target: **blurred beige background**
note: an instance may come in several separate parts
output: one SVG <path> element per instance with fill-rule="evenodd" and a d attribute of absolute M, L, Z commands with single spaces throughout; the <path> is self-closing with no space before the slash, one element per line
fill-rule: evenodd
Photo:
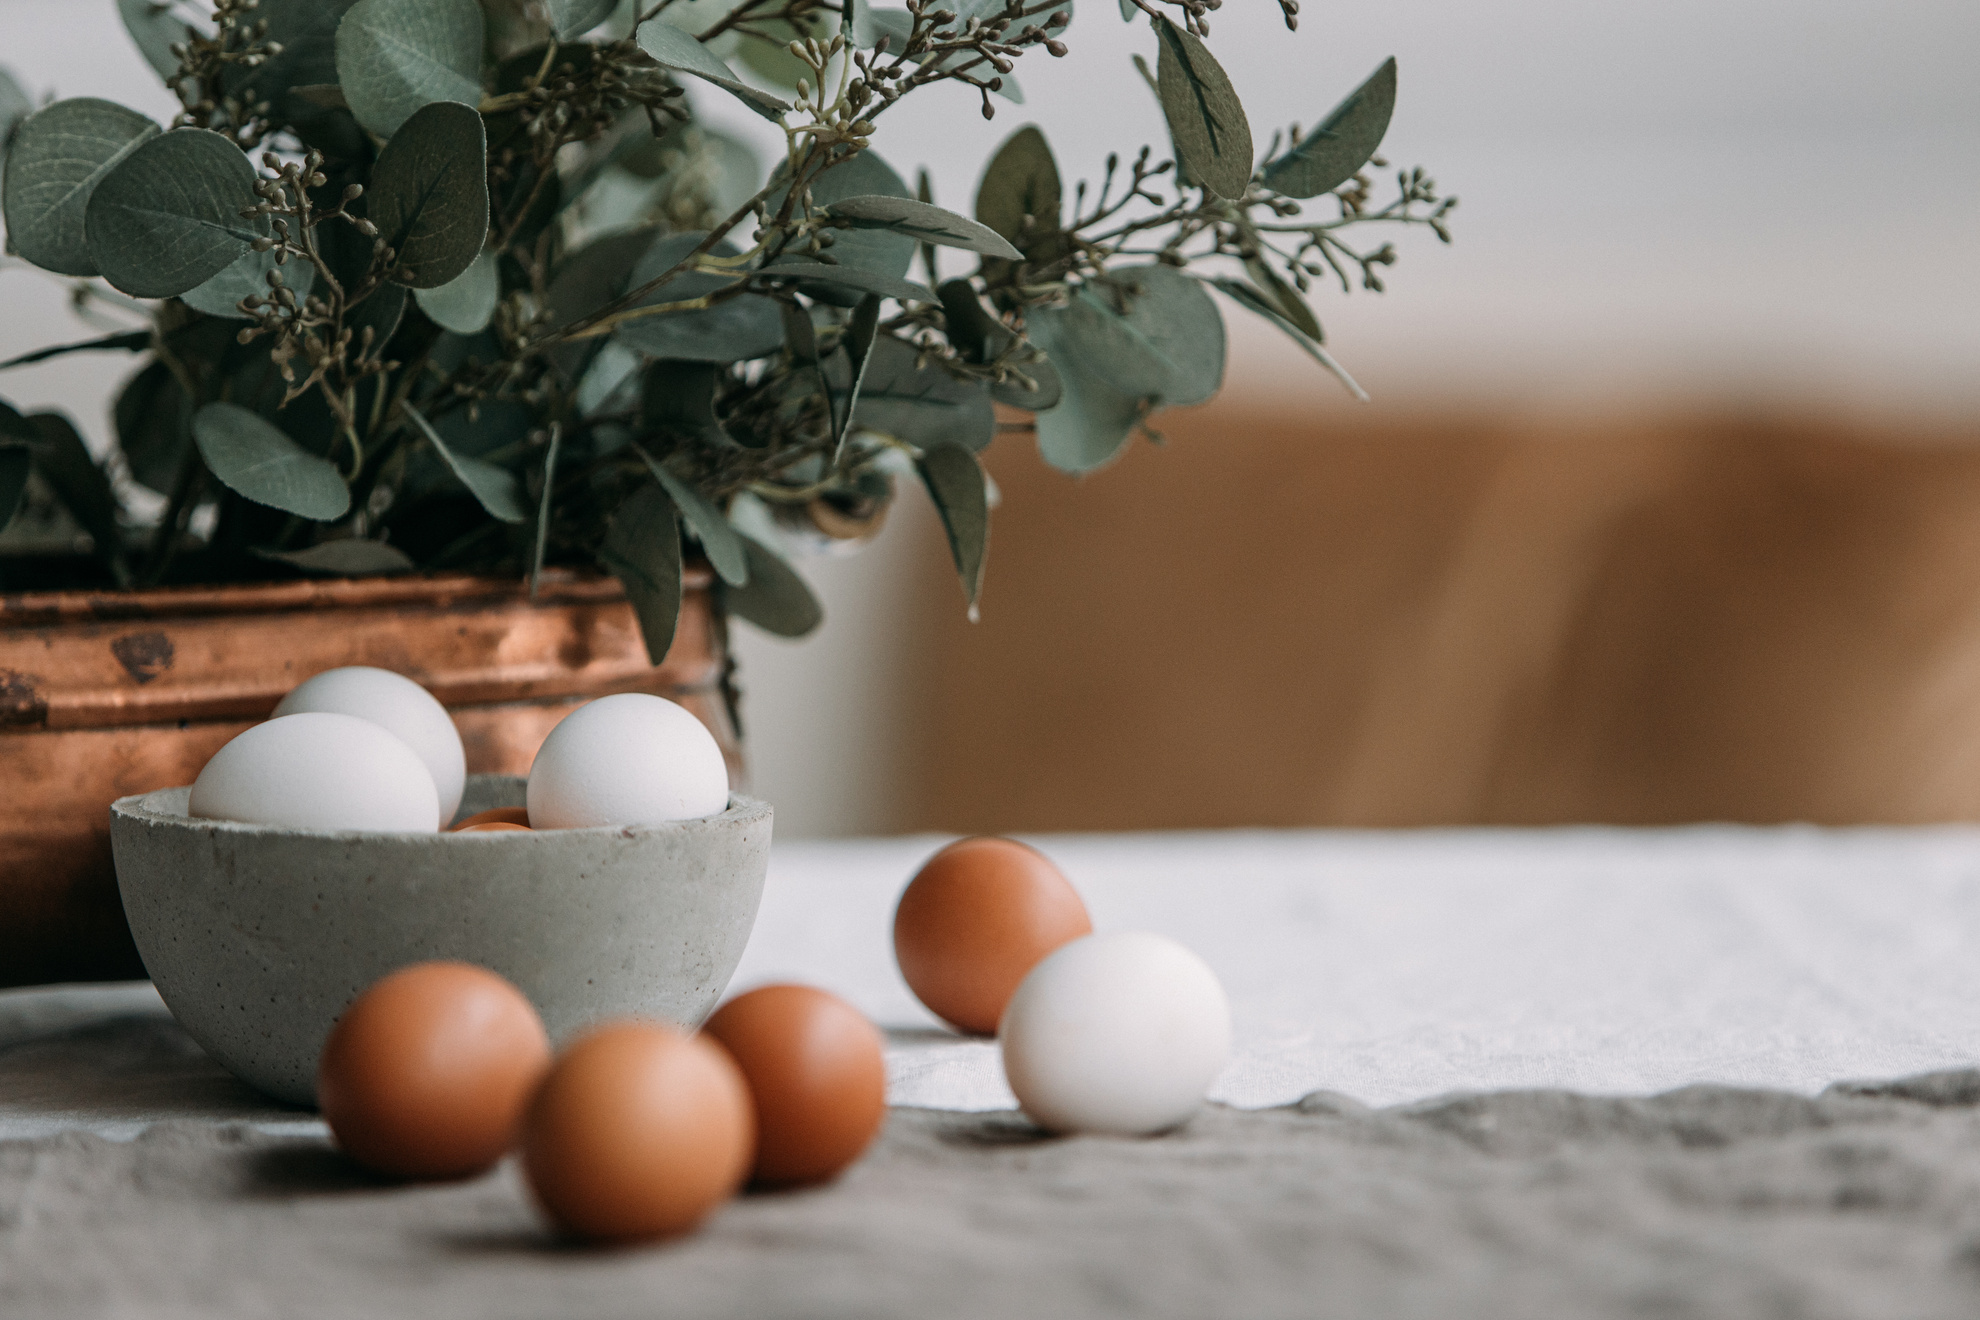
<path fill-rule="evenodd" d="M 913 490 L 864 552 L 804 563 L 828 607 L 824 633 L 797 645 L 746 634 L 740 643 L 754 773 L 788 836 L 900 830 L 1479 820 L 1927 819 L 1980 814 L 1978 617 L 1980 258 L 1980 87 L 1966 66 L 1980 41 L 1980 8 L 1944 0 L 1892 7 L 1828 0 L 1682 0 L 1656 9 L 1529 0 L 1488 7 L 1438 0 L 1312 4 L 1290 38 L 1265 0 L 1235 0 L 1215 17 L 1213 42 L 1259 127 L 1317 116 L 1389 53 L 1400 57 L 1402 97 L 1385 151 L 1395 165 L 1423 164 L 1461 198 L 1454 248 L 1405 234 L 1388 295 L 1318 296 L 1333 348 L 1376 398 L 1358 408 L 1272 332 L 1233 313 L 1229 386 L 1219 403 L 1163 423 L 1171 439 L 1078 482 L 1041 468 L 1022 436 L 1000 440 L 990 464 L 1006 498 L 996 516 L 982 624 L 967 625 L 933 515 Z M 942 202 L 966 209 L 981 161 L 1021 121 L 1044 124 L 1070 177 L 1161 135 L 1160 116 L 1127 61 L 1148 39 L 1096 2 L 1081 7 L 1067 60 L 1025 70 L 1026 107 L 884 121 L 876 144 L 902 172 L 927 164 Z M 118 29 L 111 0 L 0 0 L 5 63 L 38 93 L 110 95 L 160 114 L 170 106 Z M 0 377 L 15 403 L 68 407 L 96 438 L 124 359 L 74 357 Z M 12 262 L 0 267 L 0 355 L 89 331 L 67 312 L 61 286 Z M 708 112 L 743 133 L 762 129 L 704 97 Z"/>

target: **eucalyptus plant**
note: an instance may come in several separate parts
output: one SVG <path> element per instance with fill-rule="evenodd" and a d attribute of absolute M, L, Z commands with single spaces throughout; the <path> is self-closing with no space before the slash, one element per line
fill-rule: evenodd
<path fill-rule="evenodd" d="M 1350 230 L 1422 224 L 1446 241 L 1450 200 L 1418 169 L 1378 203 L 1373 178 L 1396 92 L 1392 59 L 1306 131 L 1273 132 L 1262 154 L 1230 81 L 1205 42 L 1217 0 L 1118 0 L 1153 61 L 1133 56 L 1168 126 L 1166 143 L 1109 159 L 1099 182 L 1067 188 L 1041 129 L 1023 126 L 987 162 L 970 217 L 935 205 L 925 171 L 914 188 L 871 147 L 882 118 L 921 88 L 954 82 L 977 92 L 985 118 L 1020 98 L 1015 66 L 1065 55 L 1071 0 L 681 0 L 219 0 L 197 15 L 176 0 L 116 0 L 132 38 L 183 107 L 169 125 L 105 99 L 31 100 L 0 75 L 8 252 L 74 284 L 74 305 L 110 333 L 28 354 L 5 366 L 91 349 L 144 355 L 114 404 L 117 451 L 98 464 L 65 417 L 0 407 L 0 527 L 26 505 L 85 532 L 101 574 L 116 585 L 457 568 L 538 575 L 546 564 L 601 564 L 623 580 L 656 662 L 675 632 L 685 556 L 707 560 L 724 610 L 786 636 L 814 628 L 820 608 L 782 556 L 793 535 L 856 541 L 877 526 L 899 477 L 918 477 L 939 509 L 971 612 L 983 581 L 990 501 L 979 455 L 1001 431 L 1032 430 L 1046 460 L 1072 473 L 1104 466 L 1162 409 L 1210 399 L 1225 375 L 1225 329 L 1212 289 L 1279 328 L 1352 391 L 1305 296 L 1321 279 L 1378 290 L 1394 247 L 1358 245 Z M 770 167 L 691 113 L 687 87 L 734 100 L 778 129 L 784 149 Z"/>

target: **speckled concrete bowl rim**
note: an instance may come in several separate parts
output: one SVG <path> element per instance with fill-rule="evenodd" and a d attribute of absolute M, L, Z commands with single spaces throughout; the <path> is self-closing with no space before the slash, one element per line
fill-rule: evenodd
<path fill-rule="evenodd" d="M 689 835 L 716 826 L 756 820 L 771 813 L 769 802 L 733 793 L 725 810 L 718 814 L 672 821 L 538 830 L 457 832 L 448 828 L 432 831 L 325 830 L 192 816 L 187 812 L 191 785 L 158 789 L 117 799 L 112 805 L 111 812 L 147 823 L 245 837 L 319 838 L 327 841 L 429 843 L 438 840 L 452 840 L 439 846 L 501 846 L 520 847 L 545 846 L 545 841 L 608 837 L 638 838 L 671 833 Z M 175 810 L 161 809 L 152 802 L 174 795 L 183 795 Z M 522 780 L 520 776 L 470 776 L 470 780 Z"/>

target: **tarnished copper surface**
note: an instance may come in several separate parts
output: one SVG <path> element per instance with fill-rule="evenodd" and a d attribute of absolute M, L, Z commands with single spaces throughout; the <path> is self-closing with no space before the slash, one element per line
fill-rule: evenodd
<path fill-rule="evenodd" d="M 651 666 L 619 584 L 609 577 L 562 574 L 546 580 L 534 605 L 514 581 L 445 575 L 114 593 L 39 593 L 0 597 L 0 986 L 142 975 L 118 903 L 107 840 L 107 805 L 118 796 L 191 782 L 212 752 L 271 709 L 294 684 L 324 669 L 360 663 L 398 670 L 424 684 L 454 711 L 471 772 L 525 772 L 545 734 L 576 703 L 614 691 L 650 691 L 678 699 L 712 728 L 738 776 L 739 754 L 719 688 L 724 658 L 710 607 L 708 575 L 690 569 L 679 632 L 662 666 Z"/>

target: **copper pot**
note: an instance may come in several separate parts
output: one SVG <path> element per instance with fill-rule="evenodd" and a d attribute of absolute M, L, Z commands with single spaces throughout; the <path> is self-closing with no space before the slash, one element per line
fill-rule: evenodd
<path fill-rule="evenodd" d="M 0 986 L 143 976 L 116 889 L 108 838 L 108 805 L 118 797 L 191 782 L 214 750 L 271 711 L 288 689 L 321 670 L 358 663 L 396 670 L 423 683 L 452 711 L 464 739 L 469 772 L 525 773 L 544 736 L 572 706 L 607 692 L 646 691 L 677 699 L 709 725 L 739 779 L 740 749 L 724 696 L 725 634 L 712 606 L 709 573 L 690 568 L 678 633 L 662 665 L 652 666 L 618 581 L 598 574 L 546 573 L 535 602 L 516 581 L 455 574 L 112 592 L 66 591 L 0 596 Z"/>

